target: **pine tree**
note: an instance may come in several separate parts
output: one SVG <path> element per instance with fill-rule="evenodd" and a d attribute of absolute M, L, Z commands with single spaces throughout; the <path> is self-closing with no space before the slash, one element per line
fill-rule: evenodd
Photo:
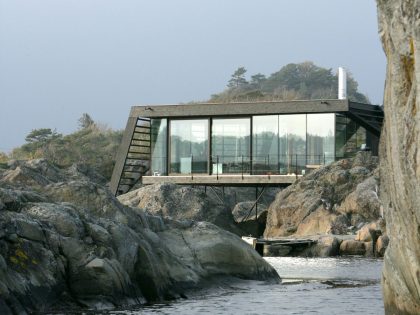
<path fill-rule="evenodd" d="M 244 86 L 248 84 L 247 80 L 245 78 L 245 73 L 248 71 L 243 67 L 239 67 L 232 75 L 230 80 L 229 81 L 227 86 L 230 88 L 238 88 Z"/>

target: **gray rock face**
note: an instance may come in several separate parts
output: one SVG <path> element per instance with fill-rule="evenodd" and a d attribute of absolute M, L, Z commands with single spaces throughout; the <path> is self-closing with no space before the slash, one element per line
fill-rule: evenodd
<path fill-rule="evenodd" d="M 145 186 L 118 197 L 120 202 L 131 207 L 135 207 L 143 209 L 152 214 L 176 220 L 182 220 L 203 221 L 210 222 L 224 229 L 239 235 L 243 232 L 237 228 L 227 202 L 223 200 L 218 199 L 210 190 L 206 193 L 203 188 L 196 188 L 188 186 L 180 186 L 173 184 L 165 183 Z"/>
<path fill-rule="evenodd" d="M 139 304 L 148 301 L 176 298 L 190 289 L 199 288 L 204 282 L 219 276 L 279 281 L 278 275 L 261 257 L 238 237 L 212 224 L 188 221 L 176 221 L 149 214 L 139 208 L 132 208 L 121 204 L 106 188 L 92 181 L 74 167 L 67 170 L 58 169 L 43 160 L 17 162 L 9 169 L 0 173 L 0 314 L 22 314 L 54 308 L 64 308 L 68 311 L 85 306 L 100 309 Z"/>
<path fill-rule="evenodd" d="M 323 234 L 346 234 L 351 229 L 355 229 L 359 225 L 379 218 L 381 205 L 378 196 L 378 175 L 375 169 L 378 163 L 377 158 L 371 156 L 369 152 L 361 152 L 353 159 L 345 159 L 319 169 L 303 177 L 299 181 L 277 194 L 275 201 L 271 204 L 268 210 L 267 224 L 264 237 L 275 237 L 293 235 L 297 236 Z"/>
<path fill-rule="evenodd" d="M 385 254 L 385 261 L 383 273 L 383 291 L 386 314 L 420 314 L 420 131 L 420 28 L 420 0 L 395 0 L 391 1 L 377 0 L 379 28 L 380 35 L 388 62 L 384 100 L 385 121 L 382 133 L 381 146 L 381 171 L 382 191 L 381 196 L 384 207 L 390 244 Z"/>

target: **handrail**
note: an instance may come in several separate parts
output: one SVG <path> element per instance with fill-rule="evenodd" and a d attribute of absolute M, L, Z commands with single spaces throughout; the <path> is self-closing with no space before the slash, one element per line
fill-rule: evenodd
<path fill-rule="evenodd" d="M 205 156 L 192 155 L 179 156 L 177 161 L 170 163 L 171 168 L 168 173 L 179 173 L 181 165 L 181 158 L 189 158 L 189 174 L 193 181 L 194 174 L 207 173 L 215 175 L 219 180 L 219 175 L 226 174 L 240 174 L 243 179 L 246 174 L 253 175 L 292 175 L 297 176 L 305 173 L 311 169 L 318 166 L 325 165 L 335 160 L 335 156 L 332 154 L 286 154 L 244 155 L 211 155 L 210 160 Z M 167 160 L 168 156 L 154 156 L 151 160 Z M 210 165 L 206 167 L 203 165 Z"/>

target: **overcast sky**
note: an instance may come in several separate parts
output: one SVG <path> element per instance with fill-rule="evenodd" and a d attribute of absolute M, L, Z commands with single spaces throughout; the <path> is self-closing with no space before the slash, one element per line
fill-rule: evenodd
<path fill-rule="evenodd" d="M 250 75 L 260 72 L 267 75 L 277 71 L 283 66 L 292 62 L 312 61 L 321 66 L 335 69 L 339 66 L 346 66 L 359 83 L 359 89 L 375 103 L 382 103 L 385 69 L 385 59 L 377 33 L 376 5 L 375 0 L 138 0 L 0 0 L 0 150 L 6 151 L 23 143 L 26 134 L 36 128 L 56 128 L 58 132 L 67 134 L 77 129 L 77 120 L 85 111 L 95 119 L 117 129 L 124 128 L 131 105 L 187 102 L 194 100 L 206 100 L 213 94 L 223 90 L 232 72 L 239 66 L 244 66 Z"/>

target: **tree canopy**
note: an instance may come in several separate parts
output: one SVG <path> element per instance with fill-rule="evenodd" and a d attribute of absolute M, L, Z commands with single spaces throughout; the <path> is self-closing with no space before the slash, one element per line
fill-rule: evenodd
<path fill-rule="evenodd" d="M 239 68 L 235 70 L 235 71 L 232 75 L 230 80 L 229 81 L 227 86 L 230 88 L 239 88 L 248 84 L 247 80 L 245 78 L 245 73 L 248 71 L 243 67 L 239 67 Z"/>
<path fill-rule="evenodd" d="M 89 114 L 85 113 L 83 113 L 81 118 L 79 118 L 78 123 L 79 121 L 79 126 L 81 129 L 85 129 L 93 126 L 95 123 L 94 121 Z"/>
<path fill-rule="evenodd" d="M 228 89 L 218 94 L 212 95 L 211 101 L 272 100 L 317 99 L 333 99 L 337 98 L 338 75 L 334 73 L 332 69 L 328 69 L 317 66 L 312 62 L 308 61 L 301 63 L 294 63 L 288 64 L 267 77 L 263 74 L 259 73 L 250 76 L 250 83 L 246 80 L 245 75 L 247 71 L 244 67 L 240 67 L 232 74 L 231 78 L 228 82 Z M 348 98 L 358 102 L 369 103 L 369 99 L 363 94 L 358 91 L 358 84 L 349 72 L 347 79 L 347 90 Z"/>
<path fill-rule="evenodd" d="M 35 142 L 42 143 L 47 143 L 47 142 L 60 137 L 62 136 L 55 131 L 56 130 L 52 130 L 49 128 L 41 128 L 39 129 L 34 129 L 26 136 L 25 141 L 29 143 L 37 143 Z"/>

